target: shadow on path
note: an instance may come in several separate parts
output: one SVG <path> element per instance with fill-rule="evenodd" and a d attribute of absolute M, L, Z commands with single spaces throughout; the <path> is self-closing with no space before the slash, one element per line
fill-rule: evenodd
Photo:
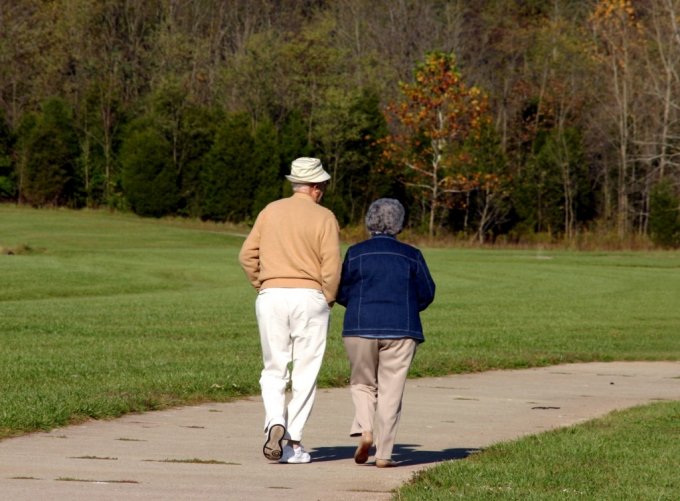
<path fill-rule="evenodd" d="M 419 450 L 417 444 L 397 444 L 394 449 L 392 459 L 405 466 L 437 463 L 443 461 L 463 459 L 481 450 L 477 448 L 462 448 L 446 449 L 438 451 Z M 330 447 L 321 447 L 310 450 L 313 462 L 325 462 L 341 460 L 352 459 L 356 448 L 355 446 L 332 446 Z M 367 464 L 373 466 L 373 460 L 370 460 Z M 374 453 L 375 449 L 371 451 Z"/>

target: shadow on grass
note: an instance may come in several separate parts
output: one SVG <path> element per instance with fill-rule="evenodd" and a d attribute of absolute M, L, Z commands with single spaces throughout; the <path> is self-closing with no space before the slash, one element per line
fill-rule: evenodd
<path fill-rule="evenodd" d="M 436 463 L 444 461 L 463 459 L 471 455 L 480 451 L 480 449 L 474 448 L 456 448 L 439 450 L 433 451 L 417 449 L 418 444 L 397 444 L 394 448 L 392 459 L 396 461 L 401 465 L 408 466 Z M 323 462 L 352 459 L 356 448 L 355 446 L 338 446 L 334 447 L 321 447 L 310 450 L 313 462 Z M 372 454 L 367 464 L 373 464 L 374 458 Z M 375 454 L 374 447 L 370 453 Z"/>

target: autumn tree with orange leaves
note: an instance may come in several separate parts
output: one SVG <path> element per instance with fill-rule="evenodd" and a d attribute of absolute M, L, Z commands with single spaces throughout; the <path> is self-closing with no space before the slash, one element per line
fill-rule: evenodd
<path fill-rule="evenodd" d="M 412 192 L 417 199 L 425 203 L 429 214 L 428 228 L 430 237 L 434 235 L 435 223 L 453 204 L 456 195 L 480 188 L 480 173 L 471 173 L 469 167 L 475 162 L 469 146 L 470 142 L 480 138 L 484 127 L 490 124 L 487 97 L 479 88 L 465 84 L 457 67 L 454 55 L 438 52 L 427 54 L 424 61 L 416 69 L 414 83 L 400 83 L 402 99 L 387 106 L 387 117 L 393 132 L 381 141 L 384 147 L 383 154 L 385 168 L 394 173 Z M 485 179 L 485 189 L 495 184 L 494 180 Z"/>

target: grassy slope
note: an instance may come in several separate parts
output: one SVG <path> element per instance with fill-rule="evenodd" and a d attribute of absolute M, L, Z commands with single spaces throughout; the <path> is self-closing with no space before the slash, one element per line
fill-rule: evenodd
<path fill-rule="evenodd" d="M 242 239 L 220 225 L 151 220 L 92 211 L 36 210 L 0 205 L 0 247 L 18 250 L 16 255 L 0 255 L 0 437 L 35 429 L 48 428 L 83 418 L 115 416 L 122 413 L 202 400 L 220 400 L 257 392 L 260 352 L 253 310 L 254 295 L 237 264 L 237 255 Z M 427 342 L 420 348 L 412 373 L 416 376 L 582 360 L 641 359 L 679 359 L 680 253 L 587 253 L 434 249 L 424 251 L 438 285 L 437 300 L 424 314 Z M 345 384 L 348 366 L 339 336 L 343 310 L 338 306 L 333 312 L 331 337 L 320 381 L 323 386 Z"/>

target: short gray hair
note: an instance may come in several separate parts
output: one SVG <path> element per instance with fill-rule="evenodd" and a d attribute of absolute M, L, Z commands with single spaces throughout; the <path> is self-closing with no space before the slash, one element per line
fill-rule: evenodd
<path fill-rule="evenodd" d="M 370 205 L 365 218 L 365 222 L 368 232 L 373 235 L 378 234 L 396 235 L 402 230 L 405 216 L 405 209 L 398 200 L 389 198 L 382 198 L 375 201 Z"/>
<path fill-rule="evenodd" d="M 308 193 L 312 189 L 310 188 L 316 187 L 320 189 L 325 189 L 327 185 L 327 182 L 303 183 L 294 182 L 291 183 L 292 191 L 297 193 L 298 192 Z"/>

